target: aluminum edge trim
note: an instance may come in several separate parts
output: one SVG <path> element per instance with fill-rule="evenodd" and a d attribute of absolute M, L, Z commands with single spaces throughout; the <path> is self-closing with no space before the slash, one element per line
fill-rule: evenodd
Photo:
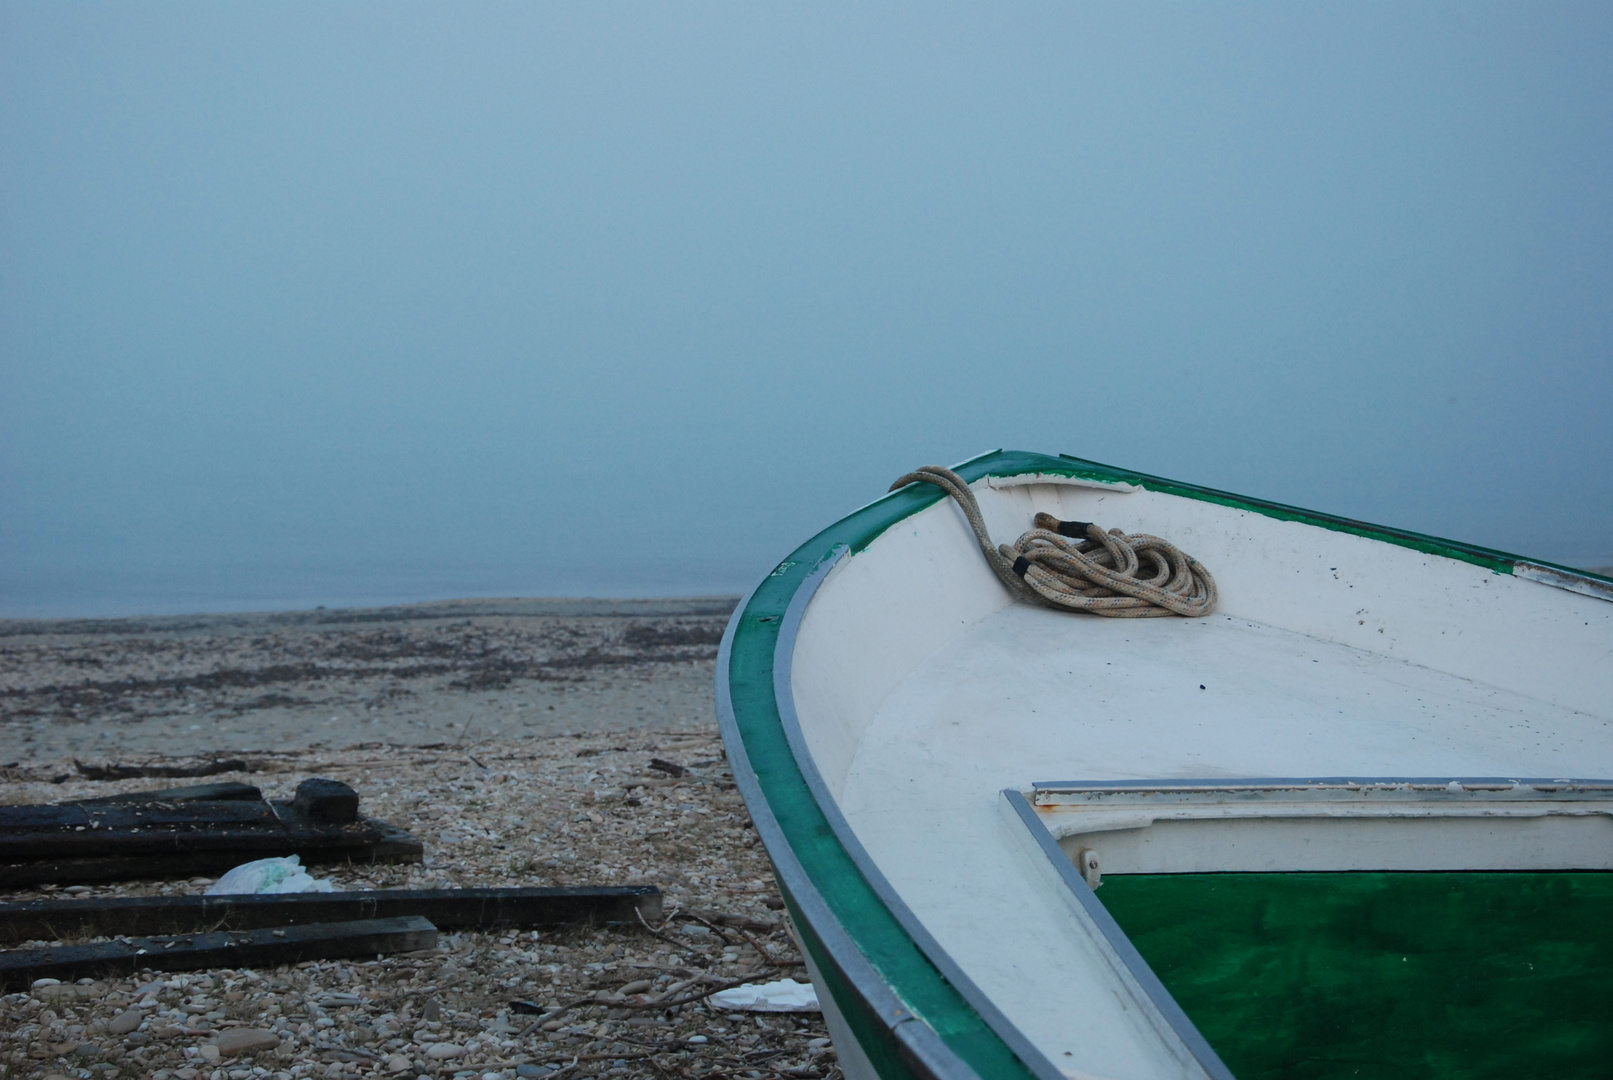
<path fill-rule="evenodd" d="M 881 901 L 933 965 L 1030 1071 L 1045 1080 L 1064 1080 L 1063 1074 L 1003 1013 L 967 975 L 904 902 L 861 843 L 827 787 L 807 745 L 794 705 L 792 682 L 794 644 L 806 609 L 828 574 L 850 554 L 843 546 L 829 556 L 800 584 L 782 618 L 775 651 L 774 668 L 775 697 L 786 738 L 804 780 L 838 840 Z"/>
<path fill-rule="evenodd" d="M 793 594 L 781 620 L 773 657 L 773 694 L 788 746 L 814 800 L 837 840 L 878 897 L 933 965 L 940 947 L 921 927 L 915 934 L 917 920 L 892 890 L 848 825 L 804 743 L 790 686 L 790 666 L 795 653 L 795 635 L 819 584 L 851 551 L 841 545 L 811 572 Z M 908 1019 L 916 1020 L 925 1033 L 908 1032 L 909 1023 L 897 1032 L 898 1039 L 925 1069 L 938 1077 L 976 1077 L 976 1073 L 922 1020 L 908 1012 Z M 962 974 L 937 963 L 937 968 L 977 1013 L 980 1009 L 967 991 L 982 996 Z M 1061 1080 L 1061 1075 L 1054 1071 L 1043 1080 Z M 1010 1042 L 1010 1048 L 1018 1054 L 1020 1049 Z"/>
<path fill-rule="evenodd" d="M 899 1030 L 914 1018 L 849 936 L 800 864 L 771 811 L 749 760 L 733 709 L 731 691 L 727 677 L 733 637 L 760 583 L 737 606 L 724 632 L 717 659 L 716 704 L 720 731 L 729 757 L 729 765 L 775 871 L 812 930 L 848 982 L 902 1046 Z M 947 1050 L 956 1067 L 948 1072 L 931 1066 L 940 1063 L 932 1053 L 914 1057 L 914 1066 L 932 1080 L 975 1080 L 977 1075 Z"/>
<path fill-rule="evenodd" d="M 1031 785 L 1033 792 L 1092 791 L 1188 793 L 1205 792 L 1323 790 L 1325 786 L 1347 789 L 1354 787 L 1365 788 L 1369 785 L 1426 785 L 1443 787 L 1453 782 L 1466 786 L 1525 785 L 1539 790 L 1567 788 L 1593 790 L 1613 789 L 1613 779 L 1458 777 L 1327 777 L 1216 779 L 1183 779 L 1092 781 L 1038 781 Z"/>
<path fill-rule="evenodd" d="M 1083 910 L 1093 921 L 1145 995 L 1200 1066 L 1215 1080 L 1237 1080 L 1159 979 L 1118 924 L 1079 874 L 1038 818 L 1021 791 L 1006 788 L 1001 795 L 1008 801 Z"/>
<path fill-rule="evenodd" d="M 1514 562 L 1513 574 L 1517 577 L 1598 599 L 1613 602 L 1613 585 L 1597 576 L 1562 569 L 1525 560 Z"/>

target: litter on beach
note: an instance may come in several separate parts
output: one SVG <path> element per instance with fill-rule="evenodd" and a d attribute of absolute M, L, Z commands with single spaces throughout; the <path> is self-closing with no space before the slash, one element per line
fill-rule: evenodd
<path fill-rule="evenodd" d="M 787 978 L 762 984 L 746 984 L 711 995 L 710 1002 L 718 1008 L 739 1011 L 766 1012 L 819 1012 L 820 1008 L 814 985 L 798 983 Z"/>
<path fill-rule="evenodd" d="M 207 895 L 268 894 L 285 894 L 336 891 L 329 881 L 313 878 L 300 864 L 300 859 L 296 854 L 286 857 L 254 860 L 231 869 L 205 891 Z"/>

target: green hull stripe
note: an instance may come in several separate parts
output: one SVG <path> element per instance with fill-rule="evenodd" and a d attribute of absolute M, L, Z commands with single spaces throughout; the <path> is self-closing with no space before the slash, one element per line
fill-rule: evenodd
<path fill-rule="evenodd" d="M 821 534 L 786 561 L 757 589 L 737 624 L 731 644 L 728 674 L 734 718 L 748 758 L 771 811 L 798 861 L 846 932 L 909 1010 L 932 1028 L 948 1047 L 981 1076 L 993 1080 L 1032 1080 L 1033 1075 L 926 958 L 862 876 L 812 796 L 788 746 L 773 693 L 773 658 L 780 624 L 791 597 L 818 562 L 845 542 L 842 527 L 865 517 L 861 513 Z M 880 1074 L 890 1080 L 910 1075 L 895 1054 L 882 1053 L 883 1040 L 869 1044 L 873 1026 L 864 1019 L 867 1011 L 848 986 L 830 987 L 837 1003 L 858 1034 Z M 824 967 L 827 956 L 814 956 Z"/>
<path fill-rule="evenodd" d="M 736 623 L 727 671 L 735 723 L 763 793 L 794 855 L 844 929 L 906 1006 L 931 1027 L 958 1056 L 987 1080 L 1025 1080 L 1033 1075 L 927 959 L 880 900 L 839 843 L 805 783 L 787 743 L 774 696 L 773 661 L 782 619 L 791 599 L 815 568 L 842 546 L 857 554 L 890 528 L 945 497 L 934 485 L 916 484 L 894 492 L 828 527 L 795 550 L 756 590 Z M 1382 527 L 1172 481 L 1077 458 L 1001 450 L 966 463 L 956 470 L 971 482 L 984 477 L 1042 473 L 1107 482 L 1131 483 L 1152 490 L 1361 536 L 1479 565 L 1500 573 L 1511 573 L 1515 557 L 1499 551 Z M 866 1011 L 848 986 L 829 988 L 853 1026 Z M 907 1074 L 898 1061 L 874 1051 L 876 1068 L 890 1080 Z"/>

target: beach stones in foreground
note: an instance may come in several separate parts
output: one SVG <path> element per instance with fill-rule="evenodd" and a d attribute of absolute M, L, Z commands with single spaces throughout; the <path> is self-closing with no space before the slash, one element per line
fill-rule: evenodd
<path fill-rule="evenodd" d="M 261 1029 L 237 1028 L 225 1031 L 219 1037 L 217 1046 L 220 1054 L 226 1056 L 232 1056 L 273 1049 L 280 1045 L 280 1037 L 273 1032 Z"/>
<path fill-rule="evenodd" d="M 134 1031 L 140 1026 L 144 1019 L 144 1013 L 137 1009 L 131 1009 L 120 1013 L 107 1022 L 106 1029 L 111 1035 L 124 1035 Z"/>

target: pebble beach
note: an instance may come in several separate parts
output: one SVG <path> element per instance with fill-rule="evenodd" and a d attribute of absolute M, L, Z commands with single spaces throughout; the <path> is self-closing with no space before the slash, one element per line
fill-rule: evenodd
<path fill-rule="evenodd" d="M 732 1011 L 709 1000 L 726 986 L 808 979 L 785 923 L 769 864 L 736 790 L 716 730 L 711 687 L 717 642 L 734 599 L 663 601 L 468 601 L 383 609 L 147 619 L 0 622 L 0 803 L 50 803 L 194 781 L 102 778 L 109 766 L 198 765 L 227 760 L 241 767 L 206 779 L 256 784 L 267 797 L 287 798 L 306 777 L 338 779 L 359 792 L 362 813 L 408 830 L 425 846 L 422 863 L 314 865 L 309 871 L 341 890 L 483 886 L 655 885 L 664 892 L 662 918 L 637 924 L 442 933 L 436 949 L 372 959 L 311 961 L 269 969 L 142 974 L 36 986 L 0 996 L 0 1060 L 10 1077 L 75 1080 L 278 1080 L 424 1077 L 430 1080 L 519 1080 L 558 1075 L 831 1079 L 839 1070 L 820 1013 Z M 211 878 L 13 889 L 0 900 L 202 893 Z M 6 943 L 8 948 L 80 943 L 78 939 Z"/>

